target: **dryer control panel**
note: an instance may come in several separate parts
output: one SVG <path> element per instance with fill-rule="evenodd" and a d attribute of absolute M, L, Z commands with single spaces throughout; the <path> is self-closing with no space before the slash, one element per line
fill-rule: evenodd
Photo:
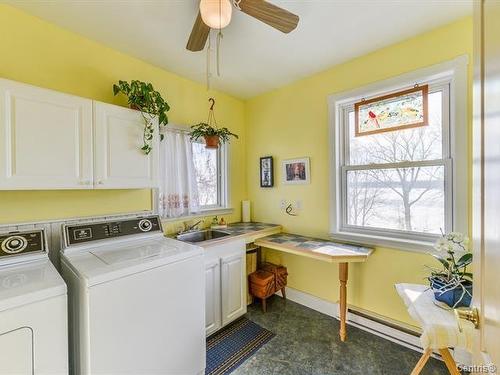
<path fill-rule="evenodd" d="M 151 232 L 161 232 L 162 230 L 160 220 L 158 216 L 148 216 L 146 217 L 142 217 L 130 219 L 99 222 L 91 222 L 82 224 L 65 226 L 65 240 L 67 246 L 99 240 Z"/>
<path fill-rule="evenodd" d="M 46 252 L 44 234 L 43 230 L 35 230 L 31 231 L 23 231 L 0 234 L 0 257 L 20 255 L 29 253 L 42 252 Z"/>

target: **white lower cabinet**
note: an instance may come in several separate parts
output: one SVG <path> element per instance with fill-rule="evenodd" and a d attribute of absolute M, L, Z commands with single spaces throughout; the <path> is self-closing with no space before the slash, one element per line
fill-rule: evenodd
<path fill-rule="evenodd" d="M 238 239 L 219 244 L 205 247 L 205 266 L 206 288 L 206 332 L 207 336 L 213 333 L 246 313 L 247 309 L 246 298 L 247 281 L 246 278 L 246 245 L 244 239 Z"/>
<path fill-rule="evenodd" d="M 221 304 L 220 281 L 220 266 L 219 259 L 211 259 L 213 260 L 205 264 L 205 281 L 206 285 L 205 306 L 206 330 L 207 336 L 221 328 Z"/>
<path fill-rule="evenodd" d="M 237 254 L 232 255 L 221 258 L 221 287 L 222 319 L 222 324 L 223 326 L 227 324 L 246 313 L 246 254 L 238 252 Z"/>

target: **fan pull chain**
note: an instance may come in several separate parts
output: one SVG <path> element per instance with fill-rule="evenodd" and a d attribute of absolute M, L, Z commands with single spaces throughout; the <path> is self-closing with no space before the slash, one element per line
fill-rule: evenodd
<path fill-rule="evenodd" d="M 223 36 L 223 35 L 220 29 L 217 35 L 216 57 L 217 72 L 217 76 L 220 77 L 220 53 L 221 43 Z"/>
<path fill-rule="evenodd" d="M 210 90 L 210 86 L 211 68 L 210 64 L 211 46 L 211 35 L 209 32 L 208 39 L 207 55 L 206 62 L 206 79 L 207 91 Z"/>
<path fill-rule="evenodd" d="M 221 24 L 222 20 L 222 0 L 219 0 L 219 28 L 217 36 L 216 49 L 216 68 L 217 76 L 220 77 L 220 48 L 222 37 L 223 37 L 222 32 L 222 28 Z"/>

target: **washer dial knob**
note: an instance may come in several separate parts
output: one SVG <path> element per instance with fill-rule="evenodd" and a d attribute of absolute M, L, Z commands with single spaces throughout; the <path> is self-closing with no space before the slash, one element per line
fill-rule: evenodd
<path fill-rule="evenodd" d="M 1 244 L 1 248 L 5 253 L 12 254 L 16 254 L 21 252 L 27 247 L 28 243 L 27 241 L 24 237 L 20 236 L 10 236 L 3 240 Z"/>
<path fill-rule="evenodd" d="M 144 219 L 140 220 L 138 225 L 139 229 L 143 232 L 147 232 L 151 230 L 152 228 L 152 222 L 148 219 Z"/>

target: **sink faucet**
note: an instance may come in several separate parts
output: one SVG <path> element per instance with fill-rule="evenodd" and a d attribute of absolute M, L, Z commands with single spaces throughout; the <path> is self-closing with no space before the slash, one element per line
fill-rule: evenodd
<path fill-rule="evenodd" d="M 179 232 L 182 233 L 183 233 L 191 231 L 196 228 L 199 224 L 203 222 L 203 220 L 200 220 L 195 223 L 195 224 L 187 226 L 187 228 L 183 231 Z"/>

